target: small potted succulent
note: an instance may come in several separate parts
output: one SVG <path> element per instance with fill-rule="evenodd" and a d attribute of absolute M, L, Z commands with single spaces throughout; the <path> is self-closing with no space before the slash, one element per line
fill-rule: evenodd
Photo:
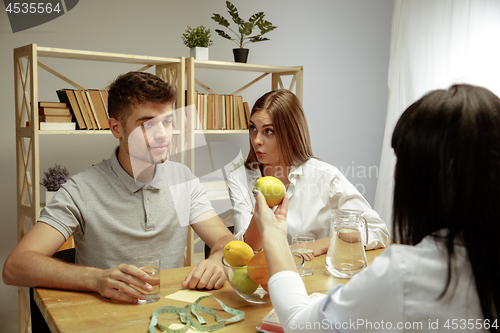
<path fill-rule="evenodd" d="M 264 20 L 265 15 L 264 12 L 259 12 L 251 16 L 247 22 L 240 17 L 237 9 L 230 1 L 226 1 L 226 6 L 231 17 L 234 22 L 238 27 L 238 32 L 235 31 L 229 27 L 229 21 L 222 16 L 218 14 L 213 13 L 212 19 L 224 27 L 229 29 L 236 37 L 232 37 L 224 31 L 219 29 L 214 30 L 222 37 L 231 40 L 237 44 L 238 48 L 233 49 L 233 51 L 235 62 L 245 62 L 246 64 L 249 50 L 243 47 L 250 42 L 252 43 L 269 40 L 269 39 L 261 36 L 277 28 L 277 26 L 273 26 L 271 22 Z M 252 36 L 253 31 L 257 27 L 260 31 Z"/>
<path fill-rule="evenodd" d="M 65 167 L 62 167 L 56 163 L 54 167 L 49 167 L 47 171 L 43 173 L 45 177 L 44 177 L 41 183 L 46 189 L 46 204 L 49 203 L 52 198 L 57 191 L 68 179 L 69 173 Z"/>
<path fill-rule="evenodd" d="M 190 56 L 202 60 L 208 60 L 208 47 L 214 44 L 211 37 L 210 29 L 207 29 L 202 25 L 193 29 L 188 24 L 187 28 L 188 28 L 182 36 L 183 41 L 185 45 L 190 49 Z"/>

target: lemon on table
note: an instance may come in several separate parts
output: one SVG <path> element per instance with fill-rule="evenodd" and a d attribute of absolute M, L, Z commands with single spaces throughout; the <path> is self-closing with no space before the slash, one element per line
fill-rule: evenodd
<path fill-rule="evenodd" d="M 266 176 L 258 179 L 255 184 L 254 188 L 261 192 L 264 196 L 269 207 L 273 207 L 279 204 L 282 200 L 285 195 L 286 191 L 284 184 L 277 178 L 270 176 Z"/>
<path fill-rule="evenodd" d="M 252 247 L 246 243 L 242 241 L 232 241 L 225 245 L 223 251 L 223 255 L 227 263 L 231 266 L 237 267 L 242 266 L 246 266 L 250 260 L 254 255 Z"/>
<path fill-rule="evenodd" d="M 254 293 L 257 289 L 259 285 L 259 284 L 253 281 L 249 276 L 246 267 L 242 267 L 235 270 L 232 278 L 232 282 L 235 289 L 244 294 L 250 294 Z"/>

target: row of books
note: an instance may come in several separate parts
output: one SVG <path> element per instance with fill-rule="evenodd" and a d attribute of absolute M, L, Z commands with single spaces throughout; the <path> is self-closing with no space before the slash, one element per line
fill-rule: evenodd
<path fill-rule="evenodd" d="M 81 90 L 61 89 L 56 92 L 60 101 L 67 104 L 70 108 L 70 111 L 77 125 L 78 129 L 83 130 L 96 130 L 109 129 L 108 100 L 108 92 L 105 90 L 98 90 L 94 89 L 86 90 Z"/>
<path fill-rule="evenodd" d="M 76 130 L 75 122 L 72 121 L 73 119 L 70 109 L 66 103 L 58 102 L 38 102 L 39 126 L 39 130 Z"/>
<path fill-rule="evenodd" d="M 248 125 L 250 114 L 248 103 L 244 102 L 242 96 L 210 94 L 197 93 L 196 107 L 198 111 L 199 121 L 196 129 L 205 130 L 227 130 L 248 129 Z"/>

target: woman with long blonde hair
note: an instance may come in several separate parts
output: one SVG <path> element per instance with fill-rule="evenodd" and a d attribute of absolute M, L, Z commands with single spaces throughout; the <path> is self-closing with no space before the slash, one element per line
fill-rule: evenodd
<path fill-rule="evenodd" d="M 275 90 L 267 93 L 258 99 L 252 108 L 249 125 L 250 150 L 245 165 L 234 171 L 229 177 L 228 184 L 233 207 L 232 211 L 236 237 L 250 244 L 256 250 L 261 249 L 261 237 L 252 215 L 255 199 L 251 192 L 257 179 L 264 176 L 273 176 L 281 180 L 286 188 L 290 203 L 288 217 L 288 241 L 297 236 L 308 236 L 316 238 L 315 255 L 319 255 L 327 251 L 329 245 L 331 209 L 355 209 L 363 211 L 368 223 L 369 237 L 366 249 L 386 247 L 389 236 L 386 225 L 359 192 L 344 176 L 337 168 L 313 156 L 307 122 L 301 103 L 293 93 L 287 90 Z"/>

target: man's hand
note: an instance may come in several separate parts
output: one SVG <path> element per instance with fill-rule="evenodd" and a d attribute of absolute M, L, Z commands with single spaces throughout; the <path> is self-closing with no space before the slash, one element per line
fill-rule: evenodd
<path fill-rule="evenodd" d="M 182 287 L 188 287 L 192 289 L 217 289 L 221 288 L 226 280 L 221 261 L 221 255 L 211 255 L 209 258 L 202 261 L 194 268 L 190 272 L 187 276 L 185 280 L 182 284 Z"/>
<path fill-rule="evenodd" d="M 133 286 L 148 292 L 152 291 L 152 286 L 147 282 L 150 278 L 148 274 L 136 266 L 126 264 L 122 264 L 116 267 L 104 270 L 98 270 L 94 278 L 95 280 L 95 290 L 104 297 L 121 301 L 123 302 L 136 303 L 140 300 L 145 300 L 147 296 Z"/>

